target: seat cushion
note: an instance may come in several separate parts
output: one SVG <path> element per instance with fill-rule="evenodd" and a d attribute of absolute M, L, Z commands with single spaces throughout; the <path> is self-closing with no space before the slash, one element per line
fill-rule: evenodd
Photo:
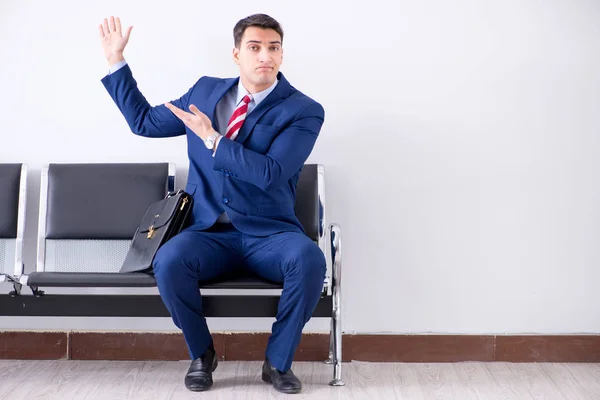
<path fill-rule="evenodd" d="M 210 281 L 200 281 L 199 284 L 202 289 L 283 289 L 283 284 L 269 281 L 252 274 L 243 272 L 245 273 L 239 273 L 223 276 L 218 279 Z"/>
<path fill-rule="evenodd" d="M 34 272 L 28 275 L 27 285 L 39 287 L 153 287 L 157 285 L 154 276 L 144 273 L 82 273 L 60 272 Z M 284 285 L 277 283 L 268 281 L 256 276 L 246 274 L 225 276 L 217 280 L 199 282 L 200 288 L 205 289 L 282 289 Z"/>
<path fill-rule="evenodd" d="M 28 275 L 27 285 L 39 287 L 151 287 L 156 286 L 156 282 L 153 276 L 141 273 L 82 273 L 60 272 L 34 272 Z"/>

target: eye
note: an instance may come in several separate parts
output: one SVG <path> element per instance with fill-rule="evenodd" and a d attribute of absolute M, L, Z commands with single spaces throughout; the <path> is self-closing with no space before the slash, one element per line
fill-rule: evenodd
<path fill-rule="evenodd" d="M 279 46 L 272 46 L 271 49 L 273 51 L 279 51 L 280 47 L 279 49 Z"/>
<path fill-rule="evenodd" d="M 258 49 L 258 46 L 254 45 L 253 45 L 248 48 L 253 51 L 254 51 Z"/>

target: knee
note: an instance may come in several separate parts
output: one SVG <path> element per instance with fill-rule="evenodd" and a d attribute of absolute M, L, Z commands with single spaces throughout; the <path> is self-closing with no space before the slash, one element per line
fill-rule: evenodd
<path fill-rule="evenodd" d="M 184 259 L 183 259 L 181 251 L 167 242 L 162 246 L 160 247 L 155 256 L 153 262 L 153 271 L 158 284 L 167 284 L 172 283 L 185 272 L 186 264 Z"/>
<path fill-rule="evenodd" d="M 288 251 L 284 256 L 284 276 L 291 277 L 298 277 L 305 281 L 317 281 L 322 283 L 324 279 L 326 271 L 326 262 L 324 254 L 318 246 L 311 242 L 296 247 L 292 250 Z"/>

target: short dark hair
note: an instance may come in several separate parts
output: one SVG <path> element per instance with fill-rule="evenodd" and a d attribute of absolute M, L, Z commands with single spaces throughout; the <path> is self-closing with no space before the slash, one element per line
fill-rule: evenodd
<path fill-rule="evenodd" d="M 238 48 L 240 47 L 242 37 L 244 33 L 247 28 L 253 26 L 265 29 L 272 29 L 276 31 L 280 36 L 283 43 L 283 31 L 281 25 L 273 18 L 268 15 L 264 14 L 254 14 L 249 16 L 238 21 L 233 30 L 234 42 L 235 47 Z"/>

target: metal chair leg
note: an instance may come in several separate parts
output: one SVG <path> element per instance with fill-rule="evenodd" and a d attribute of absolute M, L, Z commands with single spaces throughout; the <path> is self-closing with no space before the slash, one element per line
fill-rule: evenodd
<path fill-rule="evenodd" d="M 333 380 L 328 383 L 332 386 L 345 386 L 345 382 L 341 378 L 342 356 L 342 336 L 341 313 L 341 230 L 338 224 L 331 224 L 331 250 L 333 262 L 332 275 L 333 275 L 332 284 L 333 307 L 332 320 L 333 355 L 333 364 L 334 368 L 333 375 Z"/>
<path fill-rule="evenodd" d="M 330 336 L 329 351 L 329 355 L 328 359 L 324 361 L 324 363 L 330 365 L 334 363 L 334 327 L 333 316 L 330 323 Z"/>

